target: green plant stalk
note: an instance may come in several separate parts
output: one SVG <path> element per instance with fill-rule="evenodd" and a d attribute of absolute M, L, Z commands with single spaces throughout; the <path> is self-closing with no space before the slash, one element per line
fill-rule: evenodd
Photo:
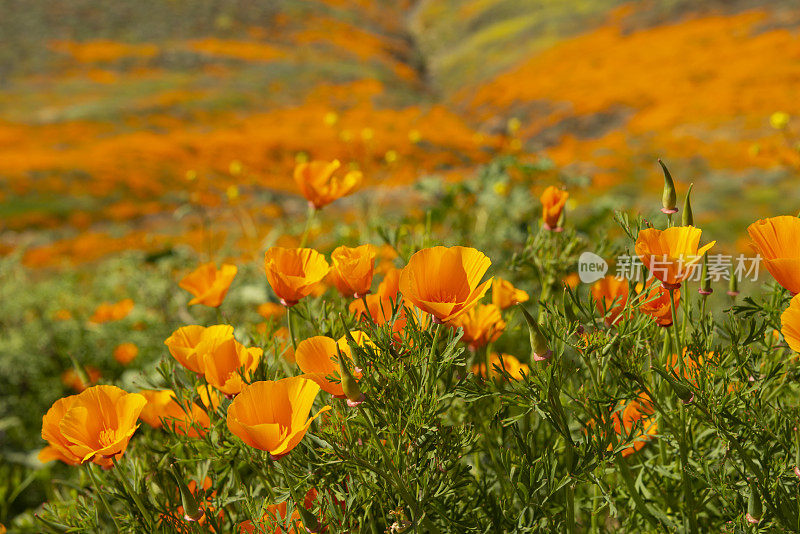
<path fill-rule="evenodd" d="M 87 470 L 93 483 L 95 487 L 95 491 L 104 507 L 106 511 L 111 518 L 117 531 L 118 532 L 122 532 L 116 518 L 111 509 L 104 495 L 100 485 L 92 469 L 92 464 L 87 464 Z"/>
<path fill-rule="evenodd" d="M 575 534 L 575 495 L 574 486 L 572 483 L 568 483 L 564 489 L 564 504 L 566 516 L 567 529 L 566 530 L 567 534 Z M 574 453 L 572 444 L 566 442 L 566 452 L 565 457 L 567 464 L 567 471 L 569 476 L 571 477 L 571 469 Z"/>
<path fill-rule="evenodd" d="M 437 323 L 434 335 L 427 359 L 423 363 L 423 373 L 420 385 L 420 390 L 426 389 L 426 386 L 428 379 L 430 365 L 433 360 L 440 335 L 442 323 Z M 411 413 L 415 412 L 423 395 L 419 394 L 416 399 Z"/>
<path fill-rule="evenodd" d="M 114 456 L 112 458 L 115 474 L 122 484 L 126 491 L 131 497 L 146 523 L 150 531 L 152 531 L 152 525 L 150 520 L 150 516 L 147 511 L 138 495 L 133 490 L 129 483 L 128 478 L 120 472 L 120 465 Z"/>
<path fill-rule="evenodd" d="M 620 468 L 620 472 L 630 495 L 634 501 L 635 508 L 640 513 L 652 524 L 656 531 L 661 530 L 662 526 L 657 518 L 653 515 L 648 506 L 643 500 L 636 489 L 632 474 L 625 458 L 620 453 L 616 455 L 617 457 L 617 464 Z"/>
<path fill-rule="evenodd" d="M 300 244 L 300 248 L 304 248 L 307 242 L 308 236 L 311 226 L 311 224 L 315 218 L 317 212 L 316 208 L 313 204 L 309 203 L 309 206 L 307 214 L 306 221 L 303 233 L 301 239 Z"/>
<path fill-rule="evenodd" d="M 381 474 L 388 481 L 393 484 L 398 492 L 411 509 L 414 516 L 415 522 L 420 523 L 424 526 L 426 532 L 438 533 L 439 529 L 429 520 L 419 508 L 419 503 L 408 491 L 398 473 L 393 477 L 386 473 Z M 393 465 L 385 450 L 380 441 L 368 410 L 364 409 L 362 412 L 371 436 L 382 457 L 383 461 L 389 466 Z M 438 338 L 439 327 L 442 325 L 438 324 L 435 338 Z M 377 469 L 373 469 L 377 472 L 380 473 Z"/>
<path fill-rule="evenodd" d="M 687 532 L 694 534 L 697 532 L 696 516 L 694 510 L 694 498 L 687 472 L 688 464 L 688 450 L 686 441 L 687 437 L 686 424 L 686 409 L 682 402 L 679 409 L 680 421 L 679 450 L 684 506 L 684 523 L 688 525 Z M 677 358 L 681 375 L 683 378 L 685 375 L 685 365 L 683 359 L 683 347 L 678 333 L 677 312 L 674 294 L 674 288 L 669 290 L 673 322 L 672 329 L 675 337 Z"/>
<path fill-rule="evenodd" d="M 287 306 L 286 308 L 287 312 L 287 326 L 290 336 L 294 350 L 296 350 L 297 346 L 296 340 L 293 327 L 293 322 L 292 318 L 291 307 Z"/>

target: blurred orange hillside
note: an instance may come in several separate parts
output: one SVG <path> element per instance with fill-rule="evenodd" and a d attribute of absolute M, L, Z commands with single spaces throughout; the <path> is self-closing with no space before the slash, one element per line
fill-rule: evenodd
<path fill-rule="evenodd" d="M 156 250 L 179 242 L 206 249 L 217 236 L 207 230 L 208 220 L 241 229 L 250 247 L 262 242 L 275 221 L 304 210 L 290 176 L 297 160 L 337 158 L 366 175 L 361 193 L 380 203 L 383 193 L 431 173 L 455 180 L 499 154 L 514 153 L 526 159 L 552 158 L 557 165 L 589 178 L 594 196 L 599 190 L 638 206 L 643 188 L 661 181 L 655 158 L 665 157 L 679 181 L 696 181 L 697 219 L 711 221 L 734 201 L 745 206 L 735 215 L 743 220 L 767 213 L 797 210 L 796 174 L 800 164 L 800 12 L 789 2 L 722 2 L 654 1 L 626 4 L 609 0 L 454 0 L 402 1 L 334 0 L 255 2 L 113 1 L 102 8 L 89 0 L 34 1 L 28 10 L 0 19 L 0 32 L 8 44 L 0 54 L 0 214 L 3 226 L 0 248 L 6 253 L 22 249 L 27 265 L 46 266 L 88 260 L 129 248 Z M 189 207 L 207 217 L 178 217 Z"/>

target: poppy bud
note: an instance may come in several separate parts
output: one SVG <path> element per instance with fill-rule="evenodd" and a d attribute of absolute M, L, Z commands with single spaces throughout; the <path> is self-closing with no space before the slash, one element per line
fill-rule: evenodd
<path fill-rule="evenodd" d="M 337 347 L 338 359 L 340 372 L 342 389 L 347 399 L 348 406 L 355 407 L 361 404 L 365 400 L 365 396 L 361 391 L 357 381 L 351 372 L 345 357 L 342 355 L 341 350 Z"/>
<path fill-rule="evenodd" d="M 566 209 L 563 209 L 559 217 L 557 224 L 557 231 L 562 231 L 566 224 Z"/>
<path fill-rule="evenodd" d="M 685 404 L 691 404 L 694 399 L 694 393 L 684 385 L 679 382 L 677 382 L 673 376 L 667 372 L 657 367 L 652 367 L 652 369 L 660 375 L 663 379 L 669 383 L 676 395 Z"/>
<path fill-rule="evenodd" d="M 682 226 L 694 226 L 693 213 L 692 211 L 690 197 L 693 185 L 693 182 L 689 187 L 685 197 L 683 214 L 682 217 Z"/>
<path fill-rule="evenodd" d="M 708 275 L 708 257 L 706 252 L 704 255 L 704 260 L 701 273 L 701 286 L 698 292 L 702 295 L 706 296 L 712 294 L 713 290 L 711 286 L 711 281 Z"/>
<path fill-rule="evenodd" d="M 181 496 L 182 506 L 184 510 L 184 518 L 186 521 L 193 522 L 199 521 L 204 515 L 204 511 L 200 508 L 194 495 L 189 489 L 184 481 L 177 464 L 173 463 L 170 466 L 174 477 L 178 485 Z"/>
<path fill-rule="evenodd" d="M 314 534 L 322 531 L 322 526 L 316 516 L 313 514 L 302 505 L 298 504 L 297 509 L 299 513 L 301 521 L 307 532 Z"/>
<path fill-rule="evenodd" d="M 536 320 L 535 320 L 523 306 L 518 304 L 524 315 L 529 329 L 529 334 L 533 361 L 543 361 L 548 359 L 552 356 L 552 352 L 549 348 L 547 340 L 543 335 Z"/>
<path fill-rule="evenodd" d="M 727 294 L 732 297 L 736 297 L 739 293 L 738 288 L 738 281 L 736 277 L 736 273 L 734 268 L 732 265 L 729 278 L 729 286 Z"/>
<path fill-rule="evenodd" d="M 748 511 L 746 515 L 746 520 L 752 524 L 756 524 L 760 522 L 763 512 L 761 500 L 756 486 L 751 480 L 750 485 L 750 493 L 748 501 Z"/>
<path fill-rule="evenodd" d="M 677 196 L 674 182 L 665 164 L 659 158 L 658 162 L 662 168 L 665 180 L 664 189 L 662 197 L 662 207 L 661 211 L 666 214 L 671 215 L 676 213 L 679 211 L 677 207 Z"/>

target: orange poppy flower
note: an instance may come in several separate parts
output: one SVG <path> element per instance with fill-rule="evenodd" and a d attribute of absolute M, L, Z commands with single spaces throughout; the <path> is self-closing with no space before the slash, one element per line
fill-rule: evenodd
<path fill-rule="evenodd" d="M 461 339 L 471 347 L 476 349 L 494 341 L 502 334 L 506 327 L 506 323 L 502 318 L 499 308 L 493 304 L 478 304 L 448 323 L 453 328 L 463 328 L 463 335 Z"/>
<path fill-rule="evenodd" d="M 114 386 L 101 385 L 92 387 L 77 395 L 56 402 L 43 418 L 42 436 L 57 453 L 55 455 L 41 451 L 40 459 L 68 458 L 68 463 L 83 463 L 90 460 L 105 467 L 112 465 L 112 457 L 121 457 L 137 427 L 136 422 L 141 411 L 147 402 L 142 395 L 126 392 Z"/>
<path fill-rule="evenodd" d="M 333 174 L 340 168 L 341 164 L 337 159 L 331 162 L 316 160 L 315 161 L 299 163 L 294 170 L 294 179 L 304 197 L 317 209 L 321 208 L 330 203 L 352 192 L 360 183 L 363 177 L 362 172 L 354 170 L 349 171 L 340 177 Z"/>
<path fill-rule="evenodd" d="M 227 395 L 234 395 L 240 392 L 245 383 L 239 370 L 244 369 L 244 378 L 248 380 L 257 367 L 263 353 L 263 349 L 256 347 L 247 348 L 236 340 L 231 330 L 207 328 L 196 348 L 196 353 L 202 357 L 202 367 L 207 383 Z"/>
<path fill-rule="evenodd" d="M 41 437 L 48 442 L 48 446 L 44 447 L 38 454 L 38 459 L 44 463 L 55 460 L 59 460 L 70 465 L 77 465 L 81 463 L 81 459 L 68 448 L 70 443 L 61 433 L 59 427 L 59 423 L 74 402 L 76 395 L 74 395 L 58 399 L 43 417 L 42 430 Z"/>
<path fill-rule="evenodd" d="M 119 345 L 113 350 L 113 356 L 116 361 L 122 365 L 128 365 L 138 355 L 139 349 L 134 343 L 127 342 Z"/>
<path fill-rule="evenodd" d="M 314 289 L 325 277 L 329 271 L 329 265 L 322 254 L 312 249 L 306 248 L 300 248 L 288 249 L 280 247 L 272 247 L 265 253 L 265 266 L 268 282 L 284 306 L 292 306 L 296 304 L 303 298 L 311 294 Z"/>
<path fill-rule="evenodd" d="M 259 305 L 257 310 L 260 315 L 266 319 L 278 318 L 282 318 L 285 314 L 285 309 L 282 305 L 275 303 L 271 302 L 267 302 Z"/>
<path fill-rule="evenodd" d="M 353 360 L 346 337 L 342 337 L 338 342 L 326 336 L 314 336 L 299 343 L 295 352 L 295 360 L 298 366 L 307 378 L 314 380 L 323 390 L 337 398 L 342 398 L 346 396 L 342 387 L 338 355 L 340 350 L 344 357 L 348 358 L 351 369 Z M 371 342 L 367 336 L 358 332 L 354 332 L 354 339 L 361 345 Z M 353 374 L 357 380 L 361 375 L 360 370 L 355 369 Z M 334 377 L 336 381 L 329 381 L 328 376 Z M 357 338 L 355 334 L 360 334 Z"/>
<path fill-rule="evenodd" d="M 564 190 L 554 186 L 549 186 L 543 193 L 540 198 L 542 205 L 542 213 L 543 227 L 548 230 L 558 231 L 562 231 L 558 224 L 568 197 L 569 193 Z"/>
<path fill-rule="evenodd" d="M 309 414 L 315 398 L 320 388 L 315 381 L 299 376 L 273 381 L 259 381 L 246 386 L 227 408 L 227 424 L 230 431 L 251 447 L 266 451 L 276 458 L 289 453 L 302 439 L 310 426 L 311 422 L 322 413 L 330 409 L 330 406 L 325 406 L 309 419 Z M 269 406 L 270 410 L 265 410 L 264 406 Z"/>
<path fill-rule="evenodd" d="M 440 246 L 417 251 L 400 274 L 399 288 L 404 297 L 417 307 L 433 316 L 435 322 L 440 323 L 451 321 L 467 311 L 481 299 L 489 288 L 492 279 L 480 284 L 481 279 L 491 264 L 491 260 L 481 252 L 473 248 L 457 246 L 448 248 Z"/>
<path fill-rule="evenodd" d="M 376 293 L 386 298 L 390 298 L 396 301 L 399 290 L 399 284 L 400 276 L 402 271 L 396 268 L 392 268 L 386 272 L 383 279 L 379 285 Z"/>
<path fill-rule="evenodd" d="M 193 299 L 189 301 L 189 305 L 201 304 L 212 307 L 217 307 L 221 305 L 238 270 L 235 265 L 223 264 L 219 270 L 213 262 L 201 265 L 195 270 L 187 275 L 179 282 L 179 286 L 194 295 Z"/>
<path fill-rule="evenodd" d="M 608 275 L 594 283 L 591 287 L 591 292 L 595 300 L 596 306 L 599 312 L 605 315 L 605 321 L 607 325 L 612 325 L 616 323 L 620 315 L 627 303 L 629 292 L 628 283 L 627 279 Z"/>
<path fill-rule="evenodd" d="M 330 279 L 344 297 L 360 298 L 368 293 L 371 287 L 377 250 L 373 245 L 368 244 L 353 248 L 342 246 L 336 248 L 331 255 L 332 264 L 330 270 Z"/>
<path fill-rule="evenodd" d="M 800 295 L 793 297 L 788 308 L 783 313 L 781 317 L 781 332 L 790 348 L 796 352 L 800 352 Z"/>
<path fill-rule="evenodd" d="M 612 422 L 614 430 L 620 437 L 629 439 L 633 441 L 630 445 L 621 450 L 622 457 L 629 456 L 643 448 L 647 442 L 652 439 L 659 430 L 649 396 L 643 393 L 638 398 L 631 401 L 623 408 L 621 414 L 618 410 L 612 417 Z M 613 446 L 609 445 L 608 450 L 612 450 Z M 634 433 L 634 427 L 638 428 Z"/>
<path fill-rule="evenodd" d="M 670 227 L 663 231 L 653 228 L 640 230 L 635 246 L 636 253 L 653 276 L 661 281 L 666 289 L 678 289 L 683 281 L 691 275 L 694 269 L 703 256 L 716 242 L 712 242 L 698 249 L 700 239 L 702 231 L 698 228 L 691 226 Z"/>
<path fill-rule="evenodd" d="M 143 390 L 138 393 L 145 397 L 147 403 L 140 414 L 140 418 L 154 429 L 162 428 L 164 421 L 179 434 L 194 438 L 203 435 L 203 431 L 198 432 L 194 425 L 199 425 L 203 429 L 209 429 L 210 421 L 207 411 L 192 401 L 190 408 L 190 413 L 187 414 L 183 407 L 177 401 L 173 390 Z M 219 398 L 212 390 L 210 402 L 208 393 L 205 387 L 199 387 L 198 391 L 201 401 L 206 408 L 210 406 L 215 409 L 219 404 Z"/>
<path fill-rule="evenodd" d="M 287 502 L 285 501 L 278 504 L 270 504 L 266 506 L 266 510 L 257 524 L 250 520 L 245 521 L 240 524 L 240 534 L 264 533 L 273 534 L 283 534 L 282 525 L 286 523 L 287 509 Z M 291 534 L 297 534 L 306 530 L 301 520 L 299 511 L 295 508 L 291 517 L 292 527 Z M 307 510 L 311 510 L 317 497 L 317 492 L 312 488 L 306 494 L 303 505 Z"/>
<path fill-rule="evenodd" d="M 205 327 L 197 325 L 189 325 L 178 329 L 164 342 L 168 347 L 170 354 L 182 365 L 189 370 L 199 374 L 203 374 L 204 370 L 203 366 L 204 362 L 203 354 L 197 352 L 197 348 L 207 331 L 209 336 L 218 337 L 233 336 L 233 327 L 229 325 L 216 325 L 209 327 Z"/>
<path fill-rule="evenodd" d="M 115 303 L 105 302 L 98 306 L 89 320 L 93 323 L 102 323 L 120 320 L 126 317 L 134 307 L 134 303 L 132 299 L 125 299 Z"/>
<path fill-rule="evenodd" d="M 53 319 L 57 321 L 66 321 L 72 319 L 72 314 L 69 310 L 65 309 L 58 309 L 53 315 Z"/>
<path fill-rule="evenodd" d="M 522 290 L 515 288 L 512 283 L 501 278 L 494 278 L 492 284 L 492 303 L 502 310 L 523 302 L 529 301 L 529 297 L 528 293 Z"/>
<path fill-rule="evenodd" d="M 672 308 L 669 291 L 661 285 L 657 284 L 655 278 L 650 278 L 646 284 L 641 283 L 637 284 L 637 291 L 640 296 L 639 310 L 644 313 L 653 317 L 659 326 L 666 327 L 673 325 L 673 319 Z M 675 305 L 676 309 L 679 307 L 681 294 L 679 289 L 674 291 Z"/>
<path fill-rule="evenodd" d="M 529 365 L 520 363 L 516 357 L 508 354 L 502 354 L 502 362 L 500 354 L 492 353 L 490 357 L 490 376 L 495 379 L 501 379 L 503 376 L 496 368 L 502 368 L 510 375 L 519 379 L 523 379 L 524 375 L 529 373 Z M 482 362 L 478 364 L 473 365 L 472 372 L 477 375 L 486 378 L 486 364 Z"/>
<path fill-rule="evenodd" d="M 765 266 L 769 272 L 778 283 L 793 294 L 800 293 L 800 241 L 800 218 L 791 216 L 779 216 L 771 218 L 759 220 L 749 226 L 747 230 L 752 241 L 751 246 L 762 258 Z"/>
<path fill-rule="evenodd" d="M 83 391 L 92 385 L 98 382 L 102 375 L 101 371 L 97 368 L 90 365 L 84 366 L 84 371 L 89 382 L 88 385 L 83 379 L 79 373 L 73 368 L 70 368 L 64 371 L 61 375 L 61 380 L 64 385 L 79 393 Z"/>

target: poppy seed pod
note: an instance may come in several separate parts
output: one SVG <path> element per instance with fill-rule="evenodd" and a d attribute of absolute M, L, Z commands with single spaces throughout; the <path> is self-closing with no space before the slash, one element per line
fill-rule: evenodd
<path fill-rule="evenodd" d="M 661 159 L 659 159 L 658 162 L 662 169 L 664 174 L 665 183 L 662 198 L 662 212 L 668 215 L 674 214 L 678 212 L 677 203 L 677 196 L 674 181 L 669 171 Z"/>
<path fill-rule="evenodd" d="M 691 183 L 687 191 L 684 203 L 684 207 L 682 217 L 682 226 L 694 226 L 694 222 L 690 196 L 693 187 L 693 183 Z"/>

